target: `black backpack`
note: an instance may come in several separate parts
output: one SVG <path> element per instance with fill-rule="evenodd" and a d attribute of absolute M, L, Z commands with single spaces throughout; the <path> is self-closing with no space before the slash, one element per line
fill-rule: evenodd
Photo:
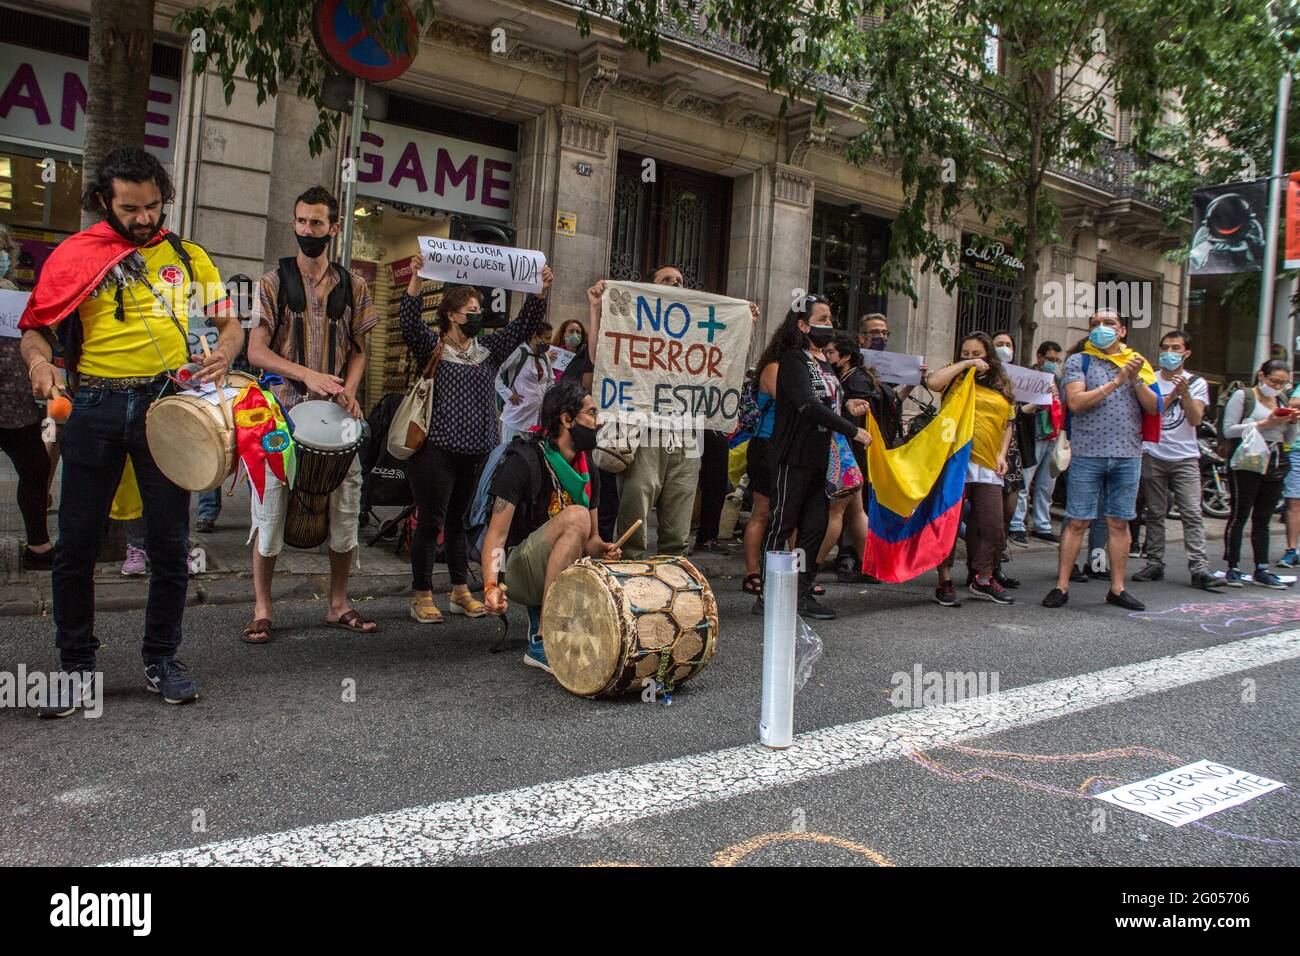
<path fill-rule="evenodd" d="M 276 306 L 278 321 L 282 322 L 291 316 L 294 323 L 293 336 L 296 342 L 296 364 L 308 366 L 305 351 L 305 313 L 307 308 L 305 287 L 294 256 L 278 259 L 278 288 Z M 352 277 L 350 271 L 335 263 L 330 263 L 330 268 L 336 271 L 338 280 L 326 300 L 327 327 L 326 332 L 327 353 L 326 368 L 332 375 L 336 357 L 336 325 L 342 318 L 346 309 L 352 304 Z M 290 380 L 299 393 L 305 393 L 305 386 L 300 382 Z M 349 331 L 348 339 L 352 347 L 357 346 Z"/>

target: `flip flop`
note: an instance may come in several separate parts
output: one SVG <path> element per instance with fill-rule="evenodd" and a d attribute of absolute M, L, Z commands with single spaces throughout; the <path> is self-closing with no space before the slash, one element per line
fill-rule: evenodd
<path fill-rule="evenodd" d="M 271 619 L 255 619 L 241 630 L 241 640 L 250 644 L 264 644 L 269 642 L 271 638 L 272 624 Z M 252 636 L 258 633 L 265 635 L 259 639 Z"/>
<path fill-rule="evenodd" d="M 378 626 L 371 630 L 366 630 L 364 625 L 375 622 L 363 619 L 355 609 L 351 609 L 346 612 L 336 621 L 325 620 L 326 625 L 361 634 L 372 634 L 378 631 Z"/>

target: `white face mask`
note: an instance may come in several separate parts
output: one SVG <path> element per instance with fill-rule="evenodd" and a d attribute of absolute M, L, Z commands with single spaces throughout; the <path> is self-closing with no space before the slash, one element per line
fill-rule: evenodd
<path fill-rule="evenodd" d="M 1004 346 L 997 346 L 995 349 L 996 354 L 1002 362 L 1011 362 L 1014 355 L 1012 348 Z"/>
<path fill-rule="evenodd" d="M 1273 387 L 1262 380 L 1258 386 L 1261 394 L 1269 398 L 1275 398 L 1280 394 L 1281 390 Z"/>

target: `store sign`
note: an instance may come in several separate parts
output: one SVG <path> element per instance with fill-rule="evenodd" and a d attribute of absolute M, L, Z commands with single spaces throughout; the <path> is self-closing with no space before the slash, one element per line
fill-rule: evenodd
<path fill-rule="evenodd" d="M 1024 262 L 1008 253 L 1005 243 L 978 236 L 968 236 L 964 244 L 963 261 L 965 265 L 983 271 L 1006 272 L 1024 272 Z"/>
<path fill-rule="evenodd" d="M 400 202 L 508 222 L 512 217 L 513 189 L 517 157 L 515 152 L 385 123 L 373 122 L 361 135 L 357 173 L 358 193 L 367 197 Z"/>
<path fill-rule="evenodd" d="M 0 43 L 0 136 L 27 140 L 80 152 L 84 144 L 88 64 L 82 60 L 8 44 Z M 177 81 L 151 76 L 144 146 L 162 162 L 172 164 L 176 138 L 180 87 Z"/>

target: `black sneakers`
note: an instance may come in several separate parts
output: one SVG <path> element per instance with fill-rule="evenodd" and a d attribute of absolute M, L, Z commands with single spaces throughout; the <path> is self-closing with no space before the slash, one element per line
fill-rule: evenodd
<path fill-rule="evenodd" d="M 816 597 L 809 593 L 805 593 L 798 602 L 798 614 L 803 617 L 818 620 L 834 620 L 837 616 L 836 612 L 817 601 Z"/>
<path fill-rule="evenodd" d="M 198 698 L 199 690 L 196 684 L 188 675 L 186 666 L 174 657 L 156 659 L 147 663 L 145 671 L 146 687 L 149 691 L 160 694 L 168 704 L 183 704 L 192 702 Z"/>
<path fill-rule="evenodd" d="M 945 607 L 959 607 L 961 603 L 955 592 L 955 588 L 951 580 L 942 583 L 937 586 L 934 593 L 936 602 Z"/>
<path fill-rule="evenodd" d="M 1133 580 L 1139 582 L 1150 582 L 1163 580 L 1165 575 L 1163 566 L 1155 564 L 1149 564 L 1133 576 Z"/>
<path fill-rule="evenodd" d="M 1204 571 L 1199 571 L 1192 574 L 1191 579 L 1191 586 L 1203 590 L 1217 590 L 1227 587 L 1227 583 L 1225 579 L 1216 577 Z"/>
<path fill-rule="evenodd" d="M 39 718 L 48 719 L 62 718 L 72 715 L 78 709 L 93 701 L 96 677 L 93 663 L 88 670 L 77 672 L 60 671 L 56 679 L 50 682 L 50 697 L 46 706 L 40 707 L 37 712 Z"/>
<path fill-rule="evenodd" d="M 987 583 L 981 583 L 976 580 L 969 585 L 969 590 L 973 596 L 979 599 L 991 601 L 998 604 L 1006 605 L 1015 604 L 1014 600 L 996 580 L 991 580 Z"/>

